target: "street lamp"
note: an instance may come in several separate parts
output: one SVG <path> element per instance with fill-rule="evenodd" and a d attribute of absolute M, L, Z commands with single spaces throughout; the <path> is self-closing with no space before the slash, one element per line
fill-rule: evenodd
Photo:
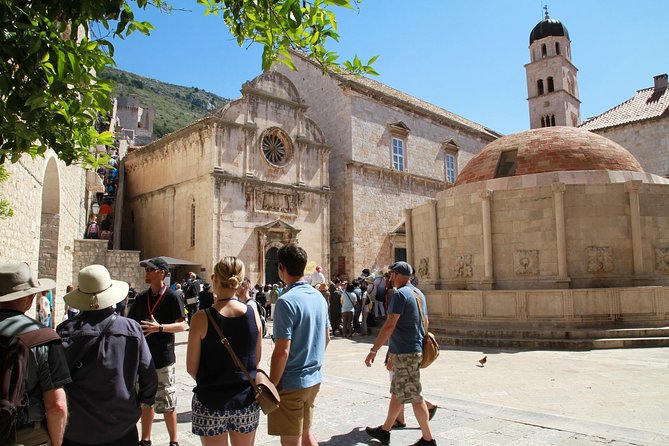
<path fill-rule="evenodd" d="M 93 214 L 97 216 L 98 212 L 99 214 L 100 206 L 98 202 L 93 202 L 91 206 L 92 215 Z"/>

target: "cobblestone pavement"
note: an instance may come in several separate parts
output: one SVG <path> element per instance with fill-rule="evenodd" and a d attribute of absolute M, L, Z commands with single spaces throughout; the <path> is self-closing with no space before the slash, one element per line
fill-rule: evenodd
<path fill-rule="evenodd" d="M 598 446 L 669 445 L 669 348 L 582 351 L 537 351 L 444 349 L 436 362 L 422 373 L 424 397 L 440 406 L 430 426 L 439 445 L 561 445 Z M 350 339 L 334 338 L 326 352 L 325 378 L 316 402 L 314 430 L 320 445 L 347 446 L 380 444 L 365 434 L 364 427 L 382 424 L 388 404 L 388 374 L 379 363 L 368 369 L 363 362 L 373 338 L 369 336 Z M 177 361 L 179 441 L 182 446 L 200 445 L 199 438 L 190 433 L 190 405 L 194 381 L 185 372 L 186 333 L 177 334 Z M 407 406 L 407 429 L 392 431 L 390 446 L 412 444 L 421 436 L 411 410 Z M 154 446 L 168 445 L 168 438 L 162 418 L 159 414 L 154 423 Z M 279 445 L 278 438 L 266 435 L 266 416 L 262 416 L 256 439 L 256 445 Z M 271 340 L 265 339 L 262 363 L 268 370 L 272 347 Z M 477 361 L 484 355 L 489 356 L 485 367 L 479 367 Z M 384 348 L 378 357 L 383 358 Z"/>

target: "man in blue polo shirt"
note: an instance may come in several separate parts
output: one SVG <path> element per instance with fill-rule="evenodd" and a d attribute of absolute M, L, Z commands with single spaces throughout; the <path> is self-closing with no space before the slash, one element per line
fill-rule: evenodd
<path fill-rule="evenodd" d="M 307 253 L 296 244 L 287 244 L 278 251 L 278 262 L 279 276 L 286 284 L 283 294 L 277 301 L 273 314 L 275 347 L 272 355 L 270 377 L 280 391 L 281 403 L 280 408 L 268 415 L 268 434 L 281 436 L 281 446 L 316 446 L 317 442 L 311 430 L 314 402 L 319 390 L 322 379 L 321 369 L 323 362 L 325 349 L 329 341 L 329 325 L 327 304 L 318 290 L 309 285 L 304 279 L 304 272 L 307 262 Z"/>

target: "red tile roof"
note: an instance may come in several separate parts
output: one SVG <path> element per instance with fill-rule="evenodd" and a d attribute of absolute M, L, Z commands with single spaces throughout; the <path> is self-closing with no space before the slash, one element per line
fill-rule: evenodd
<path fill-rule="evenodd" d="M 579 127 L 583 129 L 592 131 L 626 124 L 656 118 L 669 116 L 669 89 L 666 88 L 656 91 L 654 87 L 638 90 L 635 96 L 598 116 L 589 119 L 580 125 Z"/>

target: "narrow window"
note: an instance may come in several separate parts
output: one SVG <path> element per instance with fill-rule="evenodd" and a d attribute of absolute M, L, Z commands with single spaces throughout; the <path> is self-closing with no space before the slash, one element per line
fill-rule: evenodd
<path fill-rule="evenodd" d="M 561 53 L 560 43 L 559 42 L 555 42 L 555 47 L 556 55 L 560 55 Z"/>
<path fill-rule="evenodd" d="M 556 126 L 555 120 L 555 116 L 553 113 L 551 116 L 551 126 Z"/>
<path fill-rule="evenodd" d="M 546 121 L 544 116 L 542 116 L 541 119 L 541 128 L 546 127 Z"/>
<path fill-rule="evenodd" d="M 404 141 L 401 139 L 393 137 L 392 140 L 393 165 L 393 169 L 400 171 L 404 171 L 404 161 L 405 157 L 404 152 Z"/>
<path fill-rule="evenodd" d="M 449 183 L 455 183 L 456 177 L 456 156 L 447 152 L 446 157 L 446 178 Z"/>
<path fill-rule="evenodd" d="M 516 164 L 517 150 L 511 150 L 501 152 L 496 171 L 495 178 L 514 176 L 516 169 Z"/>
<path fill-rule="evenodd" d="M 537 87 L 538 95 L 543 95 L 544 93 L 544 84 L 542 79 L 539 79 L 537 82 Z"/>
<path fill-rule="evenodd" d="M 196 208 L 195 203 L 194 201 L 191 205 L 190 220 L 190 247 L 194 247 L 195 245 L 195 238 L 196 234 L 195 229 L 195 222 Z"/>
<path fill-rule="evenodd" d="M 541 48 L 542 58 L 545 58 L 547 55 L 547 48 L 545 44 L 542 44 Z"/>
<path fill-rule="evenodd" d="M 553 92 L 554 90 L 554 82 L 553 77 L 548 77 L 547 82 L 547 83 L 548 92 Z"/>

